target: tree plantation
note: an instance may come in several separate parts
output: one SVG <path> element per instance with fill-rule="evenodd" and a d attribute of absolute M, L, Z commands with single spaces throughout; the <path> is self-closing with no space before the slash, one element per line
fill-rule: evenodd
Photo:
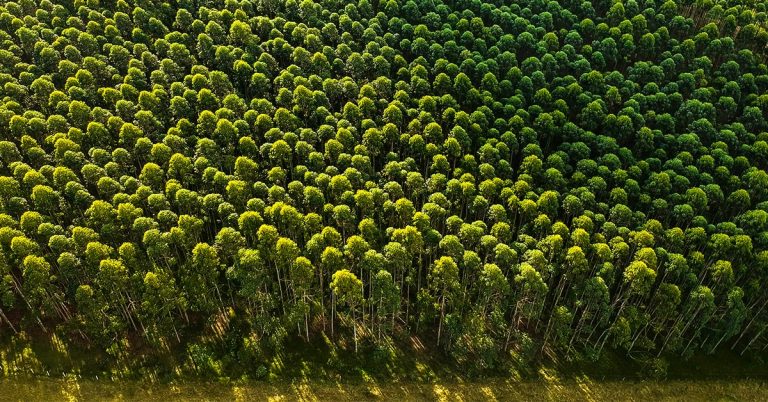
<path fill-rule="evenodd" d="M 144 356 L 171 350 L 195 374 L 264 376 L 271 360 L 289 348 L 309 351 L 319 344 L 380 360 L 399 345 L 417 340 L 432 353 L 476 372 L 493 372 L 513 362 L 553 359 L 588 361 L 610 352 L 664 366 L 664 359 L 697 356 L 730 349 L 741 355 L 768 349 L 768 5 L 752 0 L 563 0 L 284 0 L 73 0 L 20 0 L 0 4 L 0 332 L 3 338 L 34 340 L 62 337 L 83 350 L 105 351 L 114 361 L 143 349 Z"/>

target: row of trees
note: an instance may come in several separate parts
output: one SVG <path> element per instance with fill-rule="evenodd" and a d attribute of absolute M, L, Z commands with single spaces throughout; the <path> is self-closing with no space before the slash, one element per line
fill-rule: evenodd
<path fill-rule="evenodd" d="M 510 5 L 493 1 L 202 1 L 156 4 L 144 1 L 76 1 L 72 5 L 28 0 L 0 5 L 0 222 L 0 326 L 11 330 L 64 331 L 100 347 L 143 341 L 161 345 L 199 339 L 203 325 L 231 319 L 229 353 L 263 357 L 289 337 L 352 336 L 355 345 L 385 345 L 402 334 L 422 334 L 458 360 L 491 369 L 532 344 L 570 356 L 597 356 L 607 348 L 652 355 L 706 353 L 728 346 L 740 351 L 766 348 L 768 261 L 768 144 L 765 10 L 742 5 L 640 1 L 550 2 L 531 0 Z"/>

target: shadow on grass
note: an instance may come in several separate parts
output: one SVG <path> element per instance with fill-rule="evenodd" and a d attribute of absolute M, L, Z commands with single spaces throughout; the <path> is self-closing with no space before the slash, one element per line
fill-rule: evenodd
<path fill-rule="evenodd" d="M 389 383 L 377 385 L 378 393 L 371 393 L 370 385 L 343 385 L 339 383 L 324 383 L 300 382 L 292 384 L 274 384 L 260 383 L 228 384 L 197 382 L 193 381 L 174 384 L 146 384 L 134 381 L 103 381 L 81 380 L 72 378 L 62 379 L 17 378 L 0 380 L 0 386 L 3 390 L 3 400 L 15 401 L 44 400 L 97 400 L 101 401 L 122 400 L 163 401 L 177 400 L 292 401 L 352 401 L 385 400 L 486 401 L 529 400 L 546 401 L 577 400 L 595 401 L 602 400 L 645 400 L 666 401 L 689 400 L 765 400 L 768 395 L 768 389 L 764 383 L 755 380 L 691 382 L 687 381 L 652 382 L 617 381 L 597 382 L 586 379 L 513 383 L 497 380 L 453 384 Z"/>
<path fill-rule="evenodd" d="M 660 382 L 641 380 L 639 366 L 618 354 L 607 353 L 597 362 L 552 362 L 540 365 L 534 370 L 510 365 L 505 372 L 484 378 L 471 376 L 448 357 L 429 348 L 431 341 L 414 336 L 398 339 L 382 350 L 370 346 L 358 353 L 338 345 L 349 344 L 342 333 L 335 339 L 325 336 L 314 337 L 309 343 L 297 340 L 287 342 L 283 351 L 270 359 L 267 380 L 255 381 L 223 378 L 217 382 L 196 379 L 180 369 L 186 364 L 177 352 L 168 350 L 164 353 L 135 353 L 127 348 L 107 352 L 77 347 L 64 337 L 54 333 L 46 337 L 22 333 L 3 336 L 0 357 L 2 372 L 0 400 L 128 400 L 157 401 L 180 400 L 356 401 L 377 400 L 497 401 L 514 400 L 692 400 L 768 400 L 768 391 L 764 381 L 768 376 L 768 368 L 759 361 L 740 357 L 726 351 L 712 356 L 696 357 L 687 361 L 670 358 L 669 381 Z"/>

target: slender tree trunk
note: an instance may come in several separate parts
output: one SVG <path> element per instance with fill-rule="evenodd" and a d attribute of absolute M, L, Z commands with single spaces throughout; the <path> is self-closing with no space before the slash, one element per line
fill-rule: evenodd
<path fill-rule="evenodd" d="M 437 346 L 440 346 L 441 335 L 445 312 L 445 298 L 443 295 L 441 302 L 441 314 L 438 328 L 437 341 Z"/>
<path fill-rule="evenodd" d="M 352 308 L 353 328 L 353 333 L 355 349 L 355 353 L 359 352 L 358 351 L 357 329 L 356 317 L 354 308 Z"/>
<path fill-rule="evenodd" d="M 750 341 L 744 348 L 739 355 L 743 355 L 751 346 L 756 340 L 760 338 L 763 333 L 768 326 L 764 325 L 758 332 Z"/>
<path fill-rule="evenodd" d="M 684 315 L 685 314 L 681 314 L 680 318 L 675 322 L 675 324 L 665 338 L 664 342 L 657 355 L 657 357 L 661 356 L 669 341 L 674 333 L 674 328 L 676 328 L 678 324 Z M 700 304 L 692 315 L 690 320 L 683 328 L 680 332 L 680 336 L 683 336 L 686 331 L 690 325 L 696 318 L 701 308 Z"/>
<path fill-rule="evenodd" d="M 710 349 L 709 354 L 711 354 L 715 352 L 718 347 L 726 338 L 728 334 L 728 333 L 726 330 L 725 332 L 718 340 L 712 348 Z"/>
<path fill-rule="evenodd" d="M 768 299 L 766 299 L 763 303 L 760 308 L 753 316 L 750 320 L 747 326 L 742 330 L 740 335 L 739 337 L 734 343 L 731 348 L 732 351 L 751 327 L 757 318 L 763 310 L 768 304 Z"/>
<path fill-rule="evenodd" d="M 321 264 L 319 271 L 320 292 L 321 318 L 323 325 L 323 331 L 327 330 L 326 329 L 326 325 L 325 306 L 324 302 L 325 298 L 324 293 L 324 272 Z"/>
<path fill-rule="evenodd" d="M 0 308 L 0 317 L 2 317 L 5 322 L 9 325 L 12 330 L 14 334 L 17 334 L 18 333 L 14 326 L 8 318 L 1 307 Z"/>

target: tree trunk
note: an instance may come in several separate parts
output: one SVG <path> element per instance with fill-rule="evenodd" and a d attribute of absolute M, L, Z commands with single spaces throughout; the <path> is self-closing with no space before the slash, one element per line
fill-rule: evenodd
<path fill-rule="evenodd" d="M 353 333 L 355 349 L 355 353 L 359 352 L 358 351 L 357 329 L 356 320 L 355 310 L 353 307 L 352 312 L 353 323 L 352 321 L 353 327 Z"/>
<path fill-rule="evenodd" d="M 437 339 L 437 346 L 440 346 L 441 335 L 445 312 L 445 298 L 443 295 L 441 302 L 441 313 L 438 330 Z"/>
<path fill-rule="evenodd" d="M 19 333 L 17 331 L 11 322 L 6 315 L 1 307 L 0 308 L 0 317 L 2 317 L 4 321 L 8 324 L 14 333 L 15 334 Z"/>

